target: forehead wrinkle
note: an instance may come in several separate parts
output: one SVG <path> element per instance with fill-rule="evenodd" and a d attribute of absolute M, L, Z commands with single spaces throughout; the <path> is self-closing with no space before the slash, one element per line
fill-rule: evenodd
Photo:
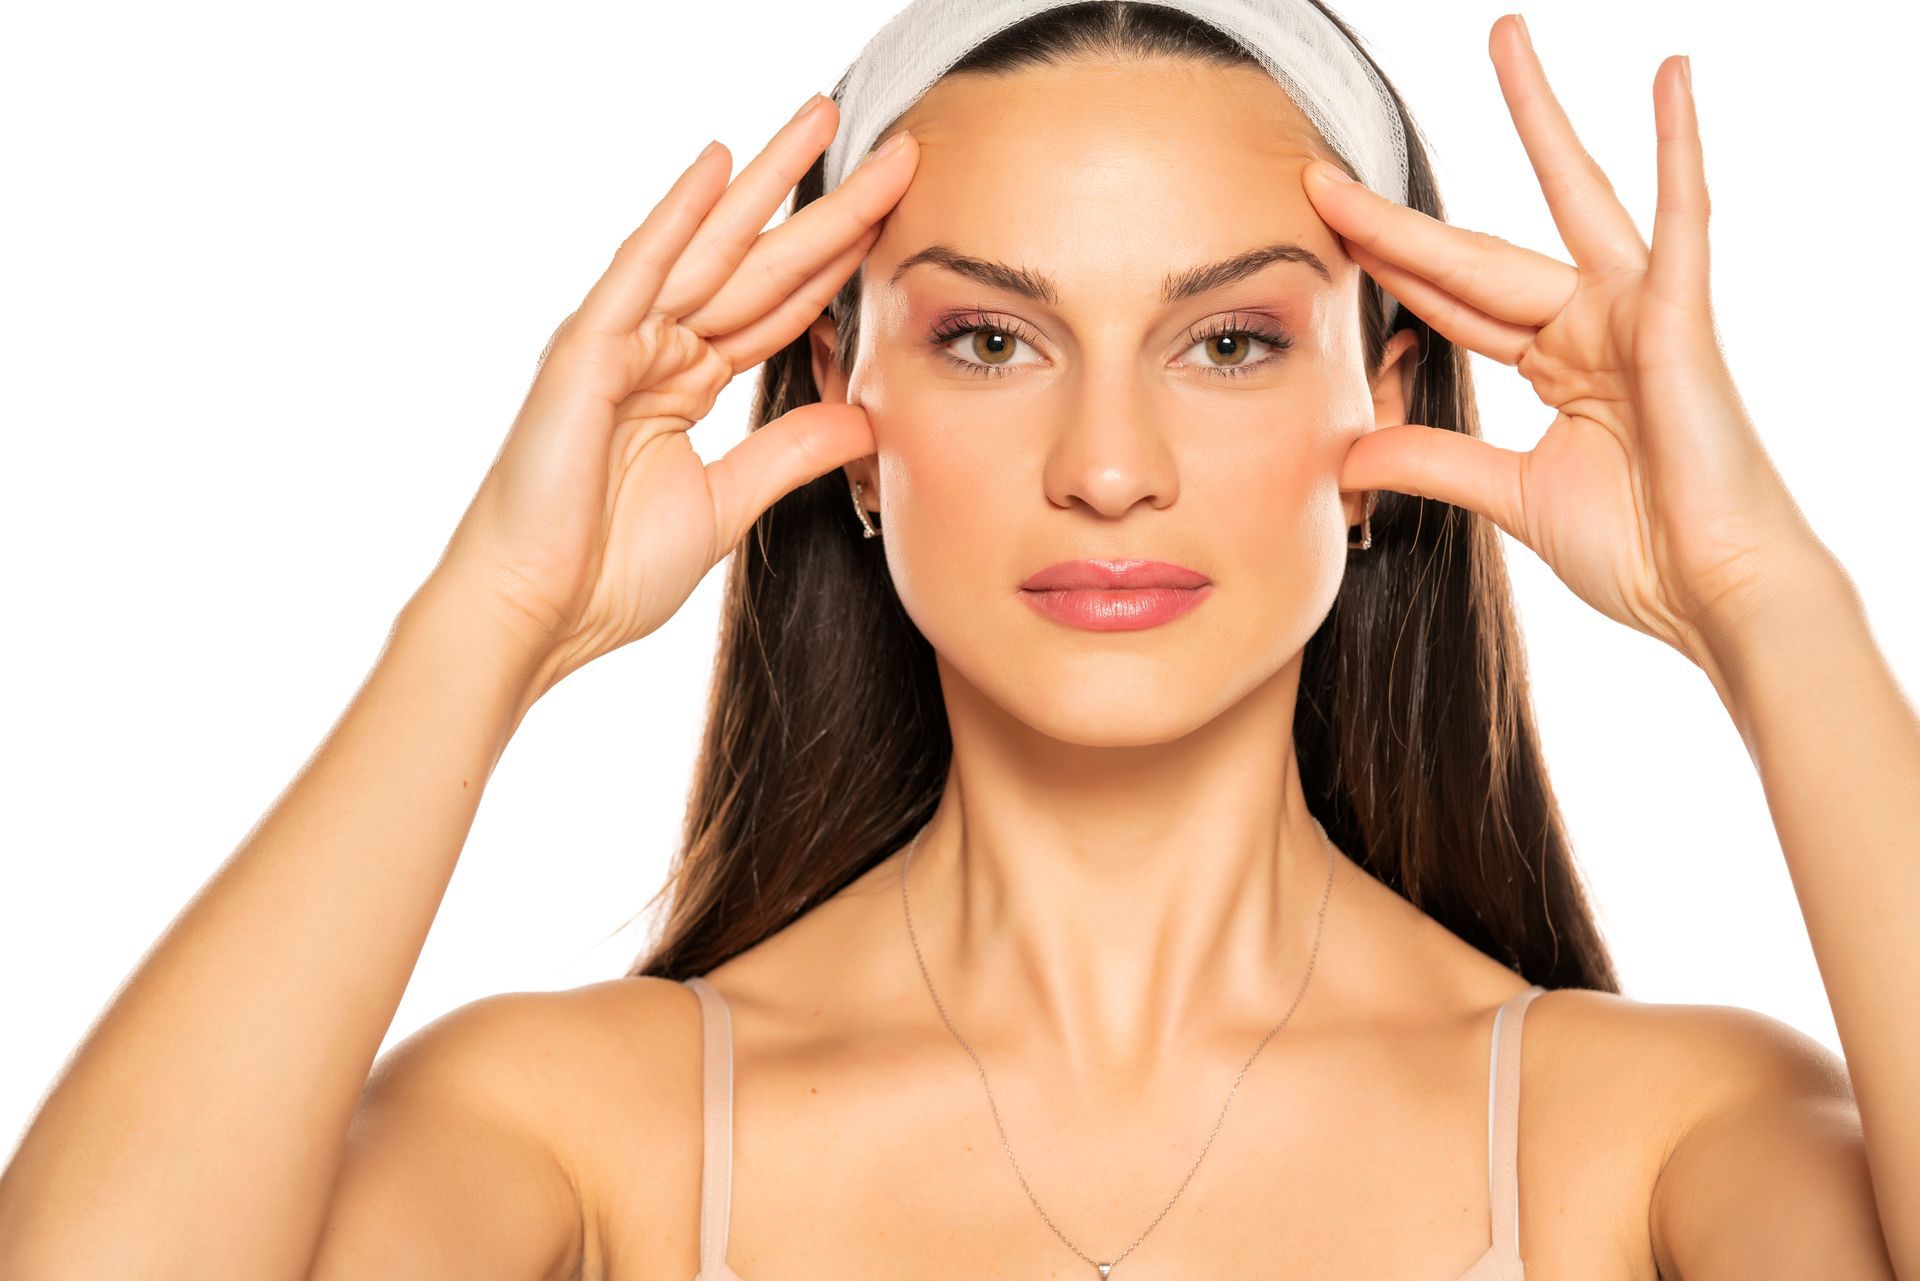
<path fill-rule="evenodd" d="M 1163 280 L 1160 302 L 1170 304 L 1241 281 L 1276 263 L 1292 263 L 1306 266 L 1331 284 L 1332 274 L 1320 257 L 1305 247 L 1290 241 L 1257 246 L 1222 260 L 1171 273 Z M 895 285 L 910 268 L 924 264 L 944 268 L 987 287 L 1025 297 L 1053 307 L 1059 306 L 1059 291 L 1054 281 L 1043 273 L 965 254 L 946 245 L 934 244 L 920 250 L 902 260 L 889 277 L 889 285 Z"/>

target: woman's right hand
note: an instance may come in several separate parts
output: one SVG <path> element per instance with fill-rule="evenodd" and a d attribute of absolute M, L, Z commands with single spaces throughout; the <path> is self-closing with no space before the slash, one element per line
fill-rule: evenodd
<path fill-rule="evenodd" d="M 700 458 L 686 435 L 732 378 L 789 344 L 816 320 L 863 259 L 918 164 L 914 140 L 852 172 L 840 186 L 763 233 L 762 228 L 836 133 L 838 106 L 823 94 L 785 126 L 731 184 L 729 152 L 718 145 L 693 163 L 618 250 L 608 270 L 553 335 L 523 406 L 426 586 L 446 585 L 502 622 L 537 675 L 534 699 L 571 671 L 654 630 L 675 612 L 709 570 L 739 543 L 760 514 L 795 487 L 874 450 L 865 410 L 848 404 L 809 404 L 766 423 L 710 464 Z"/>

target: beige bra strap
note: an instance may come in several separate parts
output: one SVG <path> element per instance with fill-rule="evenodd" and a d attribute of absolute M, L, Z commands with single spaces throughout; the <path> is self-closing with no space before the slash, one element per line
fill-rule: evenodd
<path fill-rule="evenodd" d="M 723 1275 L 730 1215 L 733 1089 L 732 1041 L 730 1011 L 723 997 L 705 978 L 696 976 L 683 981 L 698 994 L 701 1006 L 703 1035 L 702 1083 L 703 1142 L 700 1223 L 700 1275 L 709 1277 Z"/>
<path fill-rule="evenodd" d="M 1546 990 L 1535 984 L 1504 1003 L 1496 1014 L 1489 1072 L 1489 1196 L 1492 1224 L 1492 1243 L 1497 1252 L 1517 1260 L 1519 1256 L 1517 1149 L 1522 1032 L 1525 1010 L 1532 1000 Z"/>

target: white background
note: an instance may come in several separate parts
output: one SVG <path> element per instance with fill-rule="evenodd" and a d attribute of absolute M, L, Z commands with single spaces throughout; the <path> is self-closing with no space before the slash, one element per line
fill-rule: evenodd
<path fill-rule="evenodd" d="M 67 1056 L 152 942 L 297 772 L 364 677 L 398 608 L 430 568 L 514 416 L 546 339 L 682 167 L 714 136 L 744 165 L 808 94 L 830 88 L 897 0 L 518 6 L 354 3 L 319 7 L 225 4 L 14 6 L 0 42 L 5 199 L 0 290 L 0 540 L 6 564 L 0 899 L 0 1139 L 10 1144 Z M 1616 0 L 1524 9 L 1558 94 L 1623 199 L 1650 234 L 1656 172 L 1650 80 L 1664 55 L 1691 52 L 1713 202 L 1714 300 L 1738 385 L 1793 492 L 1864 591 L 1879 639 L 1910 691 L 1920 670 L 1910 487 L 1920 460 L 1905 357 L 1915 274 L 1900 163 L 1917 23 L 1909 6 L 1828 4 L 1814 28 L 1765 20 L 1753 4 Z M 1507 541 L 1552 774 L 1630 996 L 1754 1007 L 1840 1048 L 1756 772 L 1705 677 L 1675 653 L 1590 611 L 1517 542 Z M 718 567 L 665 629 L 571 676 L 532 711 L 498 769 L 386 1044 L 453 1007 L 494 991 L 568 987 L 619 975 L 644 944 L 641 906 L 661 884 L 691 778 L 724 571 Z M 1492 4 L 1351 0 L 1339 8 L 1376 52 L 1431 141 L 1450 219 L 1565 257 L 1485 56 Z M 1526 448 L 1550 417 L 1512 370 L 1474 357 L 1488 438 Z M 710 458 L 742 436 L 752 379 L 742 375 L 693 438 Z"/>

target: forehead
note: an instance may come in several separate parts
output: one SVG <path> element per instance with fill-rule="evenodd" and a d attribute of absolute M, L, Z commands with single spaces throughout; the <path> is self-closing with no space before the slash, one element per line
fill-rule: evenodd
<path fill-rule="evenodd" d="M 921 153 L 912 183 L 887 218 L 870 253 L 868 280 L 884 280 L 900 260 L 931 243 L 949 244 L 971 255 L 1040 266 L 1060 281 L 1068 302 L 1098 293 L 1157 293 L 1169 267 L 1219 258 L 1259 244 L 1290 239 L 1310 249 L 1331 265 L 1344 259 L 1338 239 L 1313 210 L 1301 185 L 1301 171 L 1312 158 L 1332 158 L 1323 141 L 1281 86 L 1257 66 L 1208 66 L 1188 58 L 1112 63 L 1081 60 L 994 76 L 951 76 L 931 89 L 898 122 L 915 133 Z"/>

